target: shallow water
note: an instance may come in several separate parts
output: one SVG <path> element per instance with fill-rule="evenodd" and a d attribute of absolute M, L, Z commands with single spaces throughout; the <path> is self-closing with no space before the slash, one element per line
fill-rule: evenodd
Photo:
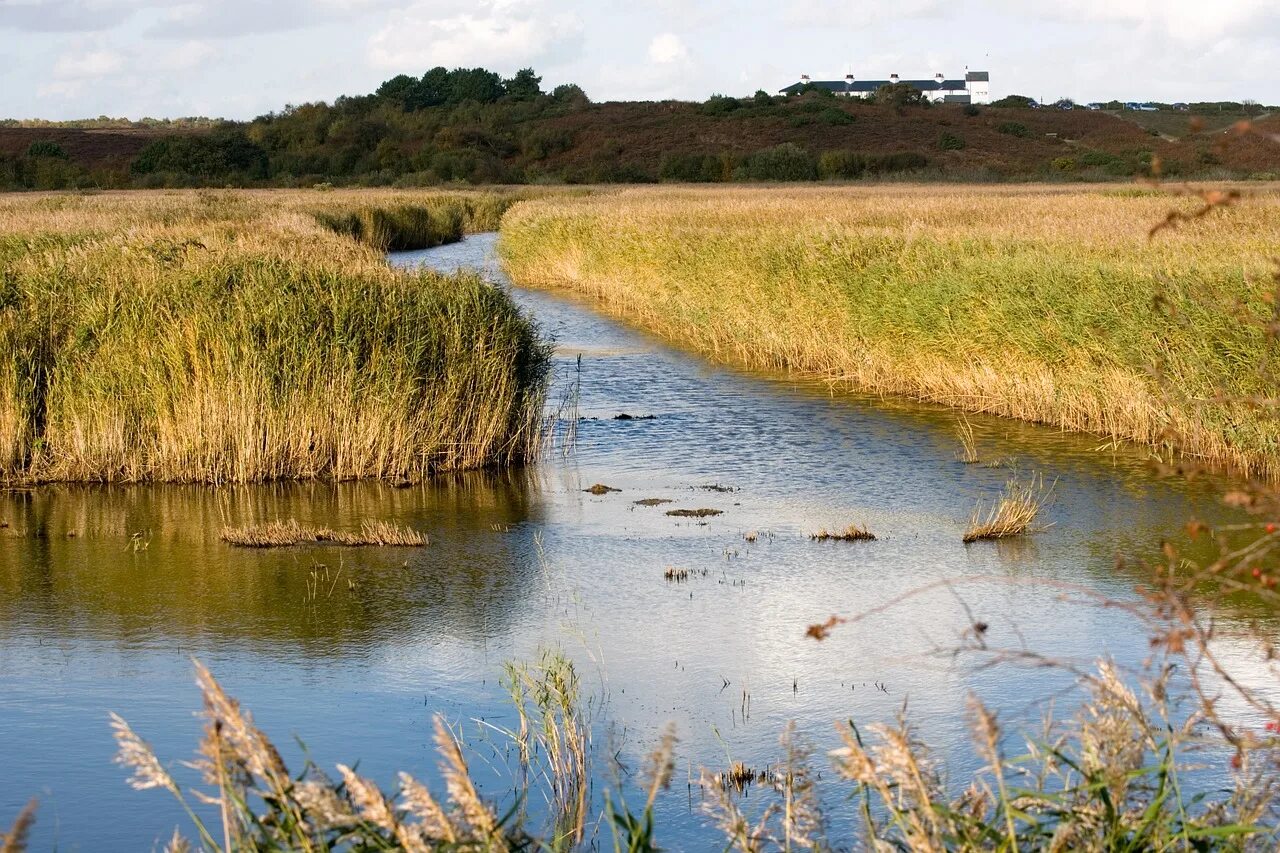
<path fill-rule="evenodd" d="M 503 474 L 475 473 L 403 490 L 380 484 L 292 485 L 214 489 L 182 487 L 54 487 L 0 495 L 0 667 L 0 824 L 34 794 L 42 799 L 33 850 L 139 850 L 168 835 L 182 815 L 162 792 L 132 792 L 112 755 L 106 712 L 118 711 L 168 759 L 188 758 L 200 732 L 189 658 L 204 660 L 283 748 L 298 734 L 319 764 L 353 763 L 388 786 L 400 769 L 434 780 L 431 717 L 438 710 L 475 737 L 477 717 L 502 724 L 513 719 L 499 680 L 504 662 L 558 646 L 577 661 L 589 690 L 606 698 L 596 740 L 614 737 L 624 767 L 637 769 L 668 719 L 679 725 L 678 788 L 659 805 L 659 840 L 673 849 L 701 849 L 712 842 L 682 777 L 736 759 L 760 766 L 778 758 L 777 737 L 789 719 L 821 749 L 833 745 L 835 720 L 888 720 L 906 701 L 923 737 L 960 771 L 969 765 L 965 699 L 972 690 L 1009 719 L 1037 719 L 1067 679 L 1055 670 L 976 666 L 981 661 L 929 653 L 955 645 L 972 616 L 990 624 L 989 641 L 1087 662 L 1103 654 L 1134 664 L 1147 652 L 1143 632 L 1122 612 L 1062 602 L 1063 583 L 1122 600 L 1132 598 L 1135 577 L 1115 569 L 1115 555 L 1149 553 L 1188 517 L 1221 517 L 1213 484 L 1159 480 L 1136 450 L 1099 450 L 1100 440 L 995 419 L 973 418 L 984 457 L 1011 460 L 1002 468 L 957 462 L 954 414 L 931 407 L 831 393 L 825 387 L 711 367 L 559 296 L 513 289 L 516 298 L 557 342 L 557 395 L 580 388 L 576 446 L 535 468 Z M 217 540 L 222 526 L 279 518 L 350 528 L 369 518 L 394 520 L 430 532 L 429 548 L 236 550 Z M 974 504 L 997 495 L 1011 468 L 1055 482 L 1048 529 L 1024 540 L 963 546 L 960 535 Z M 452 246 L 392 257 L 401 265 L 492 267 L 493 236 L 481 235 Z M 854 614 L 945 577 L 957 580 L 813 642 L 804 627 L 834 613 Z M 872 529 L 876 542 L 811 542 L 807 534 L 855 521 Z M 723 509 L 706 520 L 669 518 L 668 508 Z M 665 582 L 668 565 L 692 570 L 688 583 Z M 622 491 L 597 497 L 582 491 L 598 481 Z M 636 506 L 644 498 L 669 498 L 668 506 Z"/>

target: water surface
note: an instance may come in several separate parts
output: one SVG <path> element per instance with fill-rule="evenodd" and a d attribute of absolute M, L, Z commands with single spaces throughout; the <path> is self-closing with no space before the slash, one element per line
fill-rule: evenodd
<path fill-rule="evenodd" d="M 577 393 L 576 446 L 524 471 L 449 476 L 408 490 L 381 484 L 300 484 L 214 489 L 186 487 L 51 487 L 0 495 L 0 654 L 0 823 L 34 794 L 42 799 L 33 850 L 147 850 L 182 818 L 162 792 L 132 792 L 114 765 L 106 714 L 117 710 L 168 759 L 188 758 L 200 732 L 190 658 L 206 662 L 296 763 L 295 733 L 321 766 L 353 762 L 388 786 L 400 768 L 432 780 L 431 714 L 439 712 L 477 738 L 476 718 L 501 724 L 512 717 L 499 681 L 503 662 L 559 647 L 576 660 L 591 692 L 605 698 L 596 738 L 614 737 L 624 767 L 636 769 L 668 719 L 678 724 L 680 775 L 739 759 L 759 766 L 778 758 L 777 737 L 789 719 L 820 748 L 832 745 L 835 720 L 889 720 L 906 702 L 922 736 L 962 771 L 969 751 L 964 703 L 972 690 L 1010 719 L 1036 719 L 1068 679 L 1051 669 L 981 666 L 929 652 L 954 645 L 972 617 L 990 624 L 990 641 L 1086 662 L 1106 654 L 1133 665 L 1147 653 L 1143 631 L 1122 612 L 1063 603 L 1063 584 L 1129 601 L 1137 577 L 1115 567 L 1115 555 L 1149 553 L 1188 517 L 1220 517 L 1214 484 L 1160 480 L 1135 449 L 1101 450 L 1099 440 L 996 419 L 973 418 L 984 458 L 1008 460 L 999 468 L 957 462 L 954 414 L 937 408 L 831 392 L 822 386 L 715 368 L 556 295 L 511 289 L 557 344 L 557 399 Z M 429 548 L 237 550 L 218 541 L 220 527 L 280 518 L 353 529 L 366 519 L 388 519 L 429 532 Z M 1045 531 L 1021 540 L 963 546 L 960 535 L 976 502 L 993 499 L 1014 469 L 1055 484 Z M 675 849 L 702 849 L 712 841 L 681 783 L 660 805 L 660 841 Z M 395 264 L 494 269 L 492 235 L 392 258 Z M 834 613 L 854 614 L 946 577 L 956 580 L 814 643 L 804 628 Z M 852 523 L 867 525 L 879 539 L 871 543 L 810 542 L 809 533 Z M 706 520 L 669 518 L 666 509 L 722 509 Z M 667 566 L 691 570 L 687 584 L 664 581 Z M 622 490 L 597 497 L 583 491 L 597 482 Z M 658 508 L 635 505 L 647 497 L 671 500 Z M 500 774 L 483 764 L 477 771 L 494 785 Z"/>

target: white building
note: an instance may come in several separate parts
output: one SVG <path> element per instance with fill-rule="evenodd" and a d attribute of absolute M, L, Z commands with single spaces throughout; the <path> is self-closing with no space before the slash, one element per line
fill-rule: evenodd
<path fill-rule="evenodd" d="M 851 73 L 842 81 L 813 81 L 806 75 L 802 75 L 800 81 L 779 91 L 781 95 L 793 95 L 808 87 L 817 87 L 826 89 L 841 97 L 868 97 L 876 92 L 881 86 L 900 83 L 905 83 L 919 90 L 936 102 L 985 104 L 990 102 L 989 72 L 966 71 L 964 78 L 949 79 L 939 72 L 933 79 L 917 80 L 901 80 L 897 74 L 891 74 L 888 80 L 857 80 Z"/>

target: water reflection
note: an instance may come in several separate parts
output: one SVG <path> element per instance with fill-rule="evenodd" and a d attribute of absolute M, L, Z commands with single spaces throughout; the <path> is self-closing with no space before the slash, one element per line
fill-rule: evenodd
<path fill-rule="evenodd" d="M 0 518 L 8 524 L 0 541 L 0 631 L 12 640 L 22 636 L 99 637 L 124 643 L 226 642 L 294 655 L 325 657 L 367 654 L 380 638 L 441 630 L 475 645 L 508 630 L 536 565 L 531 538 L 544 520 L 533 495 L 532 471 L 505 473 L 472 472 L 405 489 L 375 483 L 291 484 L 213 489 L 179 486 L 49 487 L 0 496 Z M 428 532 L 432 546 L 412 549 L 353 549 L 323 546 L 264 550 L 233 548 L 218 539 L 221 527 L 292 518 L 311 525 L 357 530 L 364 519 L 386 519 Z"/>

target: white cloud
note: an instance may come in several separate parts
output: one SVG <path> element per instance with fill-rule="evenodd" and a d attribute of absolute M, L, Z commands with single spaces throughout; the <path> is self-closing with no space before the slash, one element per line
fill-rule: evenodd
<path fill-rule="evenodd" d="M 131 18 L 135 12 L 151 4 L 152 0 L 0 0 L 0 27 L 33 32 L 85 32 L 111 29 Z"/>
<path fill-rule="evenodd" d="M 554 4 L 539 0 L 479 0 L 465 4 L 418 2 L 406 9 L 393 12 L 389 23 L 369 40 L 369 59 L 378 68 L 409 73 L 418 72 L 434 66 L 479 66 L 510 69 L 572 49 L 580 42 L 583 30 L 582 21 L 572 13 L 555 13 Z"/>
<path fill-rule="evenodd" d="M 688 49 L 682 40 L 675 33 L 663 33 L 654 38 L 648 47 L 648 55 L 651 61 L 658 64 L 671 64 L 687 60 L 689 56 Z"/>
<path fill-rule="evenodd" d="M 156 53 L 147 63 L 148 70 L 161 70 L 170 72 L 190 70 L 206 64 L 220 56 L 221 51 L 208 41 L 192 40 Z"/>
<path fill-rule="evenodd" d="M 65 54 L 57 59 L 53 67 L 53 76 L 65 80 L 72 79 L 94 78 L 117 73 L 124 67 L 124 56 L 114 51 L 103 48 L 84 52 L 74 52 Z"/>
<path fill-rule="evenodd" d="M 1070 21 L 1106 21 L 1130 23 L 1146 28 L 1159 28 L 1179 39 L 1193 41 L 1216 38 L 1226 33 L 1243 31 L 1261 19 L 1276 14 L 1275 0 L 1057 0 L 1052 6 L 1043 8 L 1041 16 Z M 1023 13 L 1034 12 L 1034 8 L 1019 0 L 1014 7 Z"/>
<path fill-rule="evenodd" d="M 947 7 L 942 0 L 896 0 L 892 2 L 853 2 L 849 0 L 793 0 L 782 7 L 783 19 L 790 24 L 803 27 L 840 28 L 844 27 L 853 28 L 914 18 L 931 17 L 941 15 Z"/>

